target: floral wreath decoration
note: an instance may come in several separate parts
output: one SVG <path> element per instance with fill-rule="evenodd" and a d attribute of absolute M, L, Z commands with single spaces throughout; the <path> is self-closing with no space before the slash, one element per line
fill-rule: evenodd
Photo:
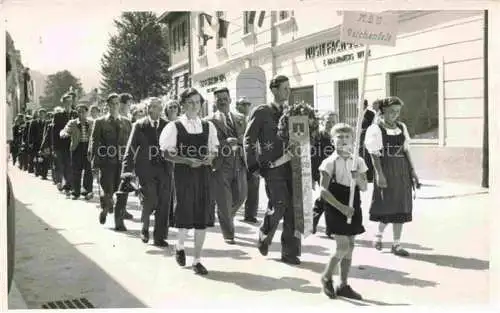
<path fill-rule="evenodd" d="M 309 116 L 309 132 L 311 143 L 314 141 L 315 134 L 316 134 L 319 128 L 319 119 L 313 107 L 305 102 L 300 102 L 287 107 L 284 111 L 283 114 L 278 123 L 278 135 L 285 143 L 288 147 L 289 139 L 289 118 L 293 116 Z"/>

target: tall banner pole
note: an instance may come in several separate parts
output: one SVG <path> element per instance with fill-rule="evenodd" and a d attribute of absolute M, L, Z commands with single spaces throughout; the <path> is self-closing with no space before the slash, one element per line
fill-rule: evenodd
<path fill-rule="evenodd" d="M 353 155 L 352 171 L 356 171 L 360 147 L 363 144 L 360 142 L 362 121 L 364 114 L 364 105 L 368 59 L 370 55 L 370 45 L 395 46 L 398 26 L 398 15 L 390 12 L 374 13 L 359 11 L 345 11 L 341 13 L 343 17 L 341 32 L 341 41 L 356 44 L 361 44 L 365 46 L 364 54 L 363 69 L 361 77 L 361 87 L 359 92 L 356 130 Z M 350 186 L 349 206 L 352 207 L 354 203 L 354 198 L 356 182 L 352 178 Z M 351 224 L 351 219 L 347 218 L 347 223 Z"/>
<path fill-rule="evenodd" d="M 363 67 L 361 78 L 361 86 L 358 101 L 356 132 L 355 138 L 353 158 L 352 167 L 352 171 L 357 171 L 357 162 L 359 155 L 359 149 L 362 144 L 360 141 L 362 126 L 364 107 L 364 103 L 366 82 L 367 68 L 368 64 L 369 52 L 369 44 L 365 45 Z M 355 191 L 356 182 L 353 178 L 351 181 L 350 188 L 349 207 L 353 207 Z M 350 224 L 351 222 L 351 218 L 348 218 L 347 223 Z"/>

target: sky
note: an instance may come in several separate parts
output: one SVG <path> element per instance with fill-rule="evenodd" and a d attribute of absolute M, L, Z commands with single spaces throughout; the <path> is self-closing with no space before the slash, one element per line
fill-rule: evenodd
<path fill-rule="evenodd" d="M 95 5 L 95 1 L 81 2 L 77 5 L 57 4 L 31 0 L 33 1 L 13 1 L 5 3 L 3 8 L 6 21 L 6 27 L 14 41 L 16 48 L 21 51 L 23 65 L 47 75 L 66 69 L 81 80 L 83 88 L 87 91 L 99 86 L 100 78 L 100 59 L 107 49 L 108 42 L 110 35 L 115 33 L 114 20 L 120 16 L 121 10 L 120 6 L 103 4 Z M 153 9 L 152 11 L 158 14 L 162 13 L 163 9 Z M 102 0 L 98 3 L 107 3 Z"/>

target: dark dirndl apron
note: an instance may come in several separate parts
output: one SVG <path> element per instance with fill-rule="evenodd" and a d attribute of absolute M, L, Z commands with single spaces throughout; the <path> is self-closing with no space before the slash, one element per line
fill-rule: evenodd
<path fill-rule="evenodd" d="M 388 135 L 386 129 L 379 125 L 382 133 L 383 147 L 382 155 L 380 159 L 383 172 L 387 182 L 387 188 L 379 188 L 375 181 L 370 212 L 370 220 L 385 223 L 404 223 L 412 221 L 412 183 L 410 170 L 408 161 L 404 153 L 404 146 L 405 138 L 402 125 L 398 123 L 397 125 L 401 132 L 399 135 Z"/>
<path fill-rule="evenodd" d="M 337 209 L 331 205 L 326 201 L 322 199 L 321 201 L 325 210 L 325 220 L 327 227 L 332 234 L 337 235 L 353 236 L 364 233 L 365 229 L 363 226 L 363 222 L 359 187 L 356 185 L 353 206 L 355 211 L 350 224 L 347 223 L 347 217 Z M 350 187 L 339 184 L 332 177 L 328 189 L 337 200 L 348 206 L 350 194 Z"/>

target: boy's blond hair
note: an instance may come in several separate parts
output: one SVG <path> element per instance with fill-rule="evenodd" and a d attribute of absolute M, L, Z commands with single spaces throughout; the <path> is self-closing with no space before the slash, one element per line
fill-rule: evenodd
<path fill-rule="evenodd" d="M 354 130 L 349 124 L 343 123 L 336 123 L 332 128 L 330 132 L 330 136 L 333 138 L 338 133 L 349 133 L 353 135 L 354 137 Z"/>

